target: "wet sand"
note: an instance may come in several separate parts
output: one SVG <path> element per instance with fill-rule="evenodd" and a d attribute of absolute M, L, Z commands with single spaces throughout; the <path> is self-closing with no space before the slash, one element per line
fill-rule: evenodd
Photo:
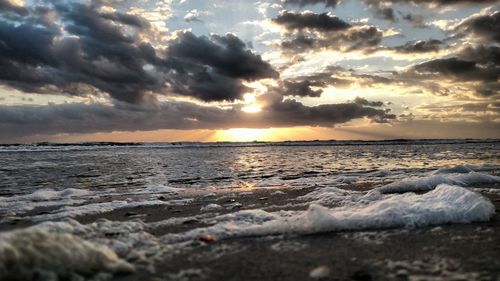
<path fill-rule="evenodd" d="M 193 246 L 156 265 L 156 273 L 140 271 L 133 275 L 118 278 L 118 280 L 282 280 L 474 280 L 500 280 L 500 195 L 489 197 L 495 203 L 497 214 L 488 222 L 463 225 L 458 224 L 414 229 L 402 229 L 330 233 L 296 236 L 273 236 L 254 238 L 241 238 L 209 242 L 195 241 Z M 312 271 L 318 268 L 321 276 L 311 276 Z"/>
<path fill-rule="evenodd" d="M 137 272 L 131 275 L 115 276 L 115 280 L 293 280 L 491 280 L 500 281 L 500 194 L 483 194 L 493 202 L 496 208 L 496 213 L 490 221 L 481 223 L 445 225 L 413 229 L 395 229 L 366 231 L 325 233 L 312 235 L 287 235 L 241 238 L 221 240 L 201 239 L 190 242 L 188 246 L 172 253 L 159 261 L 155 261 L 154 268 L 137 267 Z M 90 223 L 102 218 L 113 220 L 125 221 L 137 218 L 147 222 L 154 222 L 176 217 L 183 218 L 199 215 L 201 207 L 211 203 L 217 203 L 225 208 L 216 212 L 220 214 L 246 209 L 260 208 L 270 212 L 278 210 L 291 199 L 309 193 L 313 188 L 289 190 L 276 194 L 275 191 L 260 190 L 243 193 L 234 192 L 216 196 L 196 198 L 193 203 L 181 206 L 125 208 L 102 214 L 75 218 L 81 223 Z M 190 218 L 173 225 L 146 230 L 152 234 L 158 236 L 168 233 L 183 232 L 194 228 L 207 226 L 200 220 Z M 0 230 L 10 230 L 31 225 L 28 221 L 21 220 L 14 223 L 0 225 Z M 294 209 L 306 209 L 307 205 L 298 204 Z M 353 189 L 363 189 L 367 186 L 352 186 Z M 33 212 L 45 212 L 50 210 L 33 210 Z"/>

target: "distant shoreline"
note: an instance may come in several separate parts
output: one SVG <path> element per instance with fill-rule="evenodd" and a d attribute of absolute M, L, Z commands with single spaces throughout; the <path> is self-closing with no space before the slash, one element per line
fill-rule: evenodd
<path fill-rule="evenodd" d="M 492 138 L 482 139 L 465 138 L 463 139 L 398 139 L 376 140 L 298 140 L 276 141 L 256 141 L 244 142 L 230 141 L 208 142 L 179 141 L 175 142 L 70 142 L 66 143 L 52 142 L 20 143 L 0 143 L 0 147 L 30 146 L 34 147 L 45 146 L 53 146 L 57 147 L 72 146 L 118 146 L 159 147 L 164 146 L 168 147 L 173 146 L 253 146 L 283 146 L 292 145 L 305 146 L 310 145 L 314 146 L 321 145 L 372 145 L 395 144 L 446 144 L 469 143 L 495 143 L 500 142 L 500 139 L 490 139 Z"/>
<path fill-rule="evenodd" d="M 268 147 L 332 147 L 355 146 L 388 146 L 427 145 L 447 145 L 494 144 L 492 145 L 500 144 L 500 139 L 395 139 L 393 140 L 374 140 L 370 141 L 356 140 L 347 141 L 343 140 L 289 141 L 279 142 L 260 142 L 256 141 L 252 142 L 166 142 L 162 143 L 134 142 L 92 142 L 70 143 L 48 143 L 48 142 L 28 144 L 0 144 L 0 153 L 8 153 L 51 152 L 78 151 L 87 151 L 107 149 L 119 149 L 123 148 L 132 149 L 205 149 L 210 148 L 214 149 L 221 148 Z"/>

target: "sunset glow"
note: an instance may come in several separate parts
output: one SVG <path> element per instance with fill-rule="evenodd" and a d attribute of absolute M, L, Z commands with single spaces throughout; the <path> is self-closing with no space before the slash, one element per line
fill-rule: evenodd
<path fill-rule="evenodd" d="M 411 1 L 337 0 L 201 1 L 104 1 L 41 1 L 9 0 L 0 5 L 0 60 L 2 64 L 0 77 L 0 142 L 120 140 L 201 141 L 229 141 L 326 139 L 442 138 L 471 138 L 500 137 L 500 90 L 498 22 L 500 15 L 498 1 L 442 0 Z"/>
<path fill-rule="evenodd" d="M 254 129 L 236 128 L 231 129 L 218 131 L 215 137 L 217 141 L 236 141 L 240 142 L 259 141 L 267 140 L 272 139 L 273 133 L 271 129 Z"/>

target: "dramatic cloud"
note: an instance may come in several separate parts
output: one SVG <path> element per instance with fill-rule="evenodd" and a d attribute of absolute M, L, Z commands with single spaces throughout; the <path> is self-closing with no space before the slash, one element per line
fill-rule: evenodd
<path fill-rule="evenodd" d="M 416 65 L 411 69 L 415 74 L 424 76 L 431 75 L 439 75 L 448 78 L 463 80 L 495 81 L 499 78 L 499 74 L 497 69 L 485 69 L 478 66 L 476 62 L 462 60 L 454 57 L 454 58 L 432 60 Z"/>
<path fill-rule="evenodd" d="M 379 101 L 368 101 L 367 99 L 360 97 L 356 97 L 354 101 L 354 103 L 365 106 L 378 107 L 379 107 L 383 106 L 383 102 Z"/>
<path fill-rule="evenodd" d="M 376 17 L 387 20 L 392 22 L 396 22 L 397 20 L 394 9 L 392 7 L 393 4 L 409 4 L 417 6 L 431 7 L 431 8 L 447 6 L 471 5 L 484 4 L 490 4 L 499 1 L 497 0 L 363 0 L 363 2 L 371 8 L 374 12 Z M 409 21 L 416 27 L 423 27 L 421 16 L 409 14 L 402 18 Z"/>
<path fill-rule="evenodd" d="M 290 81 L 284 81 L 283 90 L 283 95 L 290 96 L 307 97 L 305 96 L 314 97 L 320 97 L 322 93 L 322 89 L 313 90 L 312 87 L 320 87 L 325 86 L 324 84 L 316 81 L 307 80 L 301 81 Z"/>
<path fill-rule="evenodd" d="M 284 50 L 295 52 L 300 52 L 309 49 L 317 49 L 324 48 L 347 51 L 377 46 L 380 43 L 383 36 L 383 32 L 374 26 L 360 25 L 352 25 L 338 18 L 327 13 L 317 14 L 310 12 L 296 13 L 285 11 L 272 21 L 282 26 L 289 31 L 288 39 L 282 41 L 281 46 Z"/>
<path fill-rule="evenodd" d="M 422 41 L 412 42 L 408 42 L 405 44 L 401 46 L 394 48 L 397 52 L 406 53 L 415 53 L 434 52 L 439 51 L 442 47 L 444 43 L 442 41 L 433 39 L 434 40 Z"/>
<path fill-rule="evenodd" d="M 301 30 L 306 29 L 324 31 L 329 31 L 327 32 L 343 30 L 351 27 L 351 25 L 340 19 L 338 17 L 332 16 L 327 13 L 316 14 L 311 12 L 295 13 L 287 11 L 281 13 L 277 18 L 273 19 L 274 22 L 285 27 L 286 29 L 293 30 Z"/>
<path fill-rule="evenodd" d="M 299 76 L 287 79 L 280 83 L 278 87 L 274 87 L 273 91 L 283 96 L 306 97 L 320 97 L 325 88 L 346 88 L 354 84 L 364 87 L 370 87 L 379 84 L 389 84 L 395 82 L 389 78 L 373 75 L 356 73 L 355 71 L 346 69 L 339 66 L 330 66 L 323 71 L 314 74 L 303 76 Z M 376 106 L 375 104 L 361 104 L 363 105 Z M 360 100 L 356 99 L 355 103 L 359 103 Z"/>
<path fill-rule="evenodd" d="M 491 14 L 475 16 L 468 19 L 463 22 L 457 26 L 456 30 L 462 34 L 468 36 L 479 39 L 484 42 L 493 42 L 500 43 L 500 12 L 496 11 Z"/>
<path fill-rule="evenodd" d="M 365 3 L 372 5 L 384 5 L 398 3 L 406 3 L 414 5 L 442 6 L 465 5 L 481 4 L 485 3 L 487 4 L 497 2 L 497 0 L 364 0 Z"/>
<path fill-rule="evenodd" d="M 327 7 L 334 7 L 342 1 L 339 0 L 283 0 L 281 1 L 285 4 L 296 5 L 302 6 L 301 7 L 309 5 L 319 4 L 323 4 Z"/>
<path fill-rule="evenodd" d="M 404 15 L 402 18 L 406 21 L 410 23 L 411 23 L 412 26 L 416 28 L 423 28 L 427 27 L 424 20 L 424 16 L 419 14 L 412 14 L 411 13 Z"/>
<path fill-rule="evenodd" d="M 379 18 L 384 19 L 389 21 L 394 22 L 397 20 L 393 9 L 389 7 L 377 7 L 376 12 L 376 16 Z"/>
<path fill-rule="evenodd" d="M 0 1 L 0 135 L 0 141 L 41 134 L 80 133 L 168 129 L 212 129 L 311 126 L 329 127 L 361 118 L 371 120 L 369 127 L 393 129 L 402 124 L 436 124 L 437 120 L 486 124 L 488 128 L 499 122 L 500 76 L 500 14 L 496 0 L 345 0 L 217 1 L 118 1 L 114 0 L 64 1 L 41 0 L 33 1 Z M 391 121 L 391 126 L 373 125 Z M 370 123 L 356 121 L 347 126 Z M 339 103 L 333 104 L 326 102 L 333 99 Z"/>
<path fill-rule="evenodd" d="M 101 12 L 101 5 L 57 4 L 54 9 L 63 24 L 59 26 L 50 25 L 46 26 L 31 24 L 30 19 L 37 16 L 34 12 L 21 24 L 0 19 L 0 80 L 11 87 L 30 92 L 56 92 L 85 95 L 98 90 L 106 93 L 118 100 L 134 103 L 140 102 L 147 93 L 188 95 L 206 101 L 238 100 L 247 89 L 242 84 L 243 80 L 251 81 L 262 78 L 276 78 L 279 74 L 259 56 L 248 50 L 243 42 L 231 33 L 225 36 L 197 37 L 189 32 L 179 33 L 178 38 L 166 44 L 172 45 L 165 51 L 141 40 L 149 31 L 149 23 L 141 17 L 119 12 Z M 87 85 L 88 92 L 74 92 L 74 88 L 85 89 L 78 85 Z"/>
<path fill-rule="evenodd" d="M 240 99 L 246 90 L 250 90 L 241 84 L 241 80 L 252 81 L 263 78 L 278 78 L 279 74 L 273 69 L 269 63 L 263 61 L 261 57 L 246 49 L 245 44 L 238 38 L 230 33 L 225 36 L 213 35 L 209 38 L 204 36 L 198 37 L 189 32 L 179 33 L 177 39 L 170 43 L 167 53 L 167 63 L 175 72 L 171 73 L 170 88 L 173 92 L 198 98 L 205 101 Z"/>
<path fill-rule="evenodd" d="M 371 108 L 358 103 L 327 104 L 309 107 L 294 100 L 278 100 L 264 108 L 260 114 L 247 114 L 237 109 L 222 109 L 215 107 L 200 106 L 190 103 L 184 103 L 178 102 L 146 107 L 128 104 L 118 104 L 114 106 L 99 104 L 83 104 L 79 103 L 43 106 L 0 106 L 0 130 L 5 133 L 0 137 L 0 141 L 6 141 L 12 138 L 40 134 L 79 133 L 106 132 L 120 130 L 127 131 L 165 129 L 223 129 L 235 127 L 284 127 L 304 125 L 329 127 L 358 118 L 369 118 L 376 122 L 385 122 L 396 117 L 387 110 Z"/>
<path fill-rule="evenodd" d="M 406 72 L 401 73 L 401 77 L 405 79 L 410 78 L 416 81 L 433 80 L 439 81 L 443 79 L 453 80 L 457 83 L 464 83 L 473 82 L 476 84 L 470 85 L 465 84 L 461 87 L 470 89 L 471 92 L 475 92 L 479 96 L 483 97 L 498 98 L 500 91 L 500 48 L 495 46 L 479 46 L 473 47 L 468 47 L 462 50 L 454 57 L 430 60 L 413 66 Z"/>
<path fill-rule="evenodd" d="M 371 26 L 355 26 L 343 32 L 334 34 L 318 34 L 310 36 L 299 34 L 292 36 L 292 38 L 281 42 L 281 46 L 285 51 L 300 52 L 309 49 L 324 49 L 339 50 L 347 52 L 359 49 L 363 49 L 368 52 L 379 45 L 383 36 L 383 32 L 375 27 Z"/>

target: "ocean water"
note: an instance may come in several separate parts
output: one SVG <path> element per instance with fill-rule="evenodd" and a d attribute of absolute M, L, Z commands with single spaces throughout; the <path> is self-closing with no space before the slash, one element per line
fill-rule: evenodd
<path fill-rule="evenodd" d="M 355 231 L 392 228 L 409 229 L 432 225 L 487 221 L 496 211 L 487 194 L 500 194 L 500 141 L 457 140 L 451 141 L 333 142 L 255 143 L 179 144 L 133 144 L 116 146 L 105 144 L 0 146 L 0 227 L 4 230 L 0 234 L 0 277 L 24 276 L 27 280 L 35 273 L 53 280 L 67 276 L 93 276 L 99 279 L 110 279 L 113 274 L 147 268 L 154 271 L 154 262 L 168 258 L 168 254 L 193 245 L 192 241 L 209 241 L 240 237 L 260 237 L 274 235 L 296 235 L 338 231 Z M 76 248 L 80 255 L 73 255 Z"/>

